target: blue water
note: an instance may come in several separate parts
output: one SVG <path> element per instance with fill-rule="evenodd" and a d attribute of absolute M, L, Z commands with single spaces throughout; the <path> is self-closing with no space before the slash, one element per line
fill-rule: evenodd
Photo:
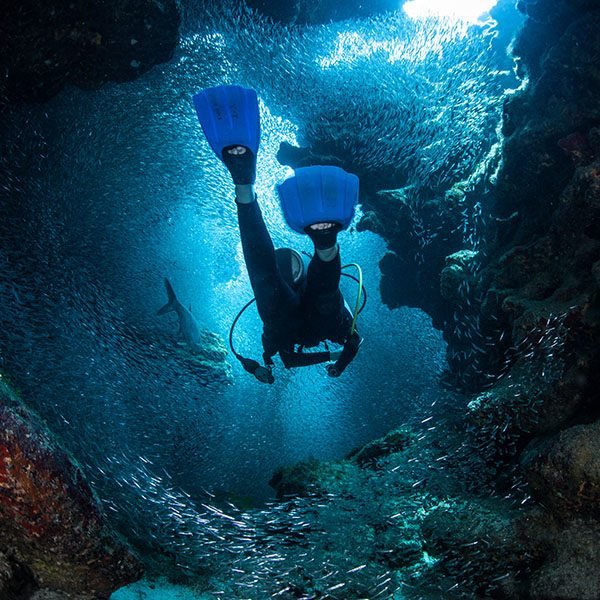
<path fill-rule="evenodd" d="M 69 88 L 45 105 L 21 109 L 6 136 L 13 152 L 3 158 L 8 173 L 0 232 L 6 243 L 0 251 L 0 368 L 77 459 L 115 526 L 133 542 L 149 541 L 175 554 L 182 566 L 211 559 L 214 535 L 226 538 L 218 547 L 236 544 L 236 534 L 202 505 L 214 496 L 261 506 L 273 497 L 268 482 L 275 468 L 310 457 L 334 459 L 408 421 L 442 394 L 437 380 L 444 367 L 444 343 L 426 315 L 415 309 L 389 310 L 380 303 L 378 265 L 386 244 L 374 234 L 350 230 L 340 236 L 343 262 L 360 262 L 370 298 L 359 324 L 366 341 L 358 357 L 339 381 L 329 379 L 321 366 L 290 372 L 278 367 L 275 386 L 262 386 L 242 370 L 229 353 L 221 376 L 208 375 L 186 360 L 176 338 L 176 317 L 155 315 L 166 300 L 162 281 L 166 275 L 203 327 L 225 342 L 232 319 L 252 294 L 243 262 L 229 177 L 203 140 L 190 100 L 197 89 L 230 81 L 257 88 L 261 101 L 262 142 L 259 156 L 257 193 L 275 245 L 311 250 L 307 240 L 287 229 L 272 188 L 289 171 L 274 159 L 280 142 L 317 142 L 345 153 L 378 184 L 377 177 L 418 189 L 440 189 L 470 174 L 491 155 L 506 78 L 485 27 L 440 21 L 412 22 L 400 13 L 388 17 L 312 28 L 303 33 L 232 12 L 203 16 L 188 7 L 181 43 L 173 60 L 130 84 L 108 84 L 93 93 Z M 260 357 L 260 321 L 250 310 L 236 330 L 236 343 L 243 353 Z M 257 532 L 271 509 L 240 519 Z M 342 288 L 351 305 L 357 290 L 350 281 Z"/>

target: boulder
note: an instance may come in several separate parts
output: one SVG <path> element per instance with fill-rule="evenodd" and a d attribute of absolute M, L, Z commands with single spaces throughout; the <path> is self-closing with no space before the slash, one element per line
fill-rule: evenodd
<path fill-rule="evenodd" d="M 600 520 L 600 420 L 595 423 L 571 427 L 546 440 L 532 442 L 521 456 L 521 464 L 533 494 L 537 498 L 558 517 L 590 516 Z"/>
<path fill-rule="evenodd" d="M 407 429 L 390 430 L 384 437 L 372 441 L 350 453 L 347 458 L 352 462 L 364 468 L 377 468 L 377 461 L 395 453 L 401 452 L 406 449 L 411 442 L 413 437 L 411 431 Z"/>
<path fill-rule="evenodd" d="M 600 596 L 600 571 L 598 567 L 600 563 L 600 528 L 597 521 L 580 521 L 571 524 L 567 529 L 561 530 L 555 541 L 561 541 L 554 545 L 552 554 L 548 561 L 532 576 L 530 592 L 530 600 L 597 600 Z"/>
<path fill-rule="evenodd" d="M 527 546 L 515 535 L 518 512 L 495 500 L 472 500 L 450 500 L 442 503 L 428 514 L 422 525 L 425 551 L 433 558 L 440 560 L 435 569 L 453 578 L 461 589 L 471 591 L 469 597 L 515 599 L 523 598 L 523 578 L 529 567 L 525 552 Z"/>
<path fill-rule="evenodd" d="M 358 467 L 346 461 L 334 462 L 322 462 L 315 459 L 309 459 L 291 466 L 279 468 L 274 474 L 268 485 L 276 490 L 276 496 L 279 500 L 296 496 L 306 497 L 307 496 L 337 493 L 348 486 L 357 475 L 359 471 Z"/>
<path fill-rule="evenodd" d="M 463 290 L 475 285 L 475 273 L 478 257 L 478 253 L 471 250 L 461 250 L 446 257 L 445 262 L 445 266 L 442 270 L 440 276 L 440 292 L 442 297 L 455 305 L 459 305 L 465 301 L 468 296 Z"/>
<path fill-rule="evenodd" d="M 400 306 L 419 307 L 432 317 L 434 327 L 442 330 L 444 322 L 452 315 L 452 310 L 440 291 L 440 273 L 445 265 L 446 257 L 460 250 L 463 244 L 461 225 L 465 208 L 465 193 L 462 184 L 457 184 L 441 197 L 434 197 L 416 204 L 410 188 L 382 190 L 365 198 L 363 204 L 364 215 L 357 227 L 359 231 L 370 230 L 384 238 L 388 244 L 388 250 L 379 264 L 382 275 L 380 288 L 383 302 L 392 308 Z"/>
<path fill-rule="evenodd" d="M 558 518 L 539 508 L 528 510 L 517 522 L 517 535 L 526 546 L 533 566 L 529 577 L 527 597 L 533 600 L 596 600 L 600 595 L 600 525 L 597 519 L 574 517 L 567 513 Z"/>
<path fill-rule="evenodd" d="M 138 560 L 106 523 L 98 502 L 86 482 L 82 472 L 36 420 L 32 414 L 24 408 L 12 408 L 0 403 L 0 589 L 17 595 L 43 589 L 80 600 L 106 598 L 117 589 L 141 577 L 143 568 Z"/>

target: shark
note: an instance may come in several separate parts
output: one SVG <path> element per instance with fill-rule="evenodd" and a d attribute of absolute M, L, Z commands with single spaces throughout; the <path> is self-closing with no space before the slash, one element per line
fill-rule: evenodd
<path fill-rule="evenodd" d="M 200 328 L 196 320 L 191 311 L 191 306 L 189 310 L 179 301 L 169 280 L 166 277 L 164 281 L 168 299 L 168 302 L 161 308 L 157 312 L 158 315 L 163 315 L 173 311 L 177 314 L 179 321 L 179 331 L 186 343 L 192 350 L 197 351 L 201 349 L 201 339 Z"/>

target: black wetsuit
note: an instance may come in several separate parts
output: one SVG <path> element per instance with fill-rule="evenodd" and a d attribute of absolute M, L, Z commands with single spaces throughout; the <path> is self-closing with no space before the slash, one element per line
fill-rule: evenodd
<path fill-rule="evenodd" d="M 341 271 L 341 260 L 338 252 L 333 261 L 325 262 L 315 253 L 310 262 L 305 284 L 301 290 L 294 290 L 281 276 L 277 264 L 274 246 L 263 219 L 258 201 L 245 204 L 237 203 L 239 226 L 244 256 L 260 317 L 264 323 L 263 344 L 265 361 L 269 363 L 272 356 L 279 353 L 285 366 L 289 368 L 329 361 L 329 352 L 304 353 L 295 351 L 295 346 L 312 347 L 327 339 L 345 346 L 336 364 L 335 374 L 339 375 L 356 354 L 361 340 L 356 331 L 351 335 L 352 316 L 346 307 L 339 286 Z"/>

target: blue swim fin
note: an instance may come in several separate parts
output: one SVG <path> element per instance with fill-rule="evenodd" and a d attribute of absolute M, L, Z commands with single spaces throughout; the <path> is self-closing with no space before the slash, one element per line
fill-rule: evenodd
<path fill-rule="evenodd" d="M 255 90 L 234 85 L 224 85 L 216 87 L 204 89 L 193 96 L 193 102 L 203 131 L 210 146 L 219 159 L 223 160 L 222 150 L 226 147 L 236 145 L 241 145 L 250 149 L 256 157 L 260 141 L 260 121 L 257 95 Z"/>
<path fill-rule="evenodd" d="M 347 228 L 352 220 L 358 199 L 359 181 L 358 177 L 334 166 L 312 166 L 297 169 L 294 175 L 277 186 L 277 190 L 285 220 L 292 229 L 300 233 L 305 233 L 305 228 L 315 223 L 328 222 L 339 223 L 343 230 Z"/>

